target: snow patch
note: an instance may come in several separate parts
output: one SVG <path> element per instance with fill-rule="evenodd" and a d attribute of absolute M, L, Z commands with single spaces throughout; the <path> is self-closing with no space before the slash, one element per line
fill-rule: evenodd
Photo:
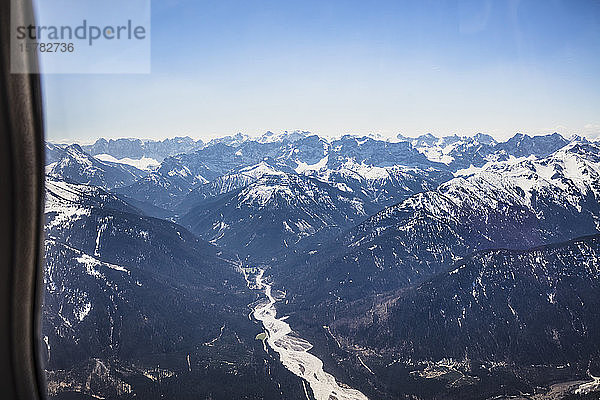
<path fill-rule="evenodd" d="M 327 155 L 324 157 L 316 163 L 314 164 L 308 164 L 306 163 L 301 161 L 297 161 L 298 165 L 295 169 L 296 173 L 301 174 L 305 174 L 314 171 L 319 171 L 326 168 L 328 162 L 329 156 Z"/>
<path fill-rule="evenodd" d="M 118 159 L 113 156 L 109 154 L 103 153 L 95 156 L 98 160 L 109 162 L 123 164 L 135 167 L 139 169 L 148 171 L 156 169 L 160 166 L 160 162 L 155 159 L 147 157 L 143 157 L 139 159 L 125 158 Z"/>

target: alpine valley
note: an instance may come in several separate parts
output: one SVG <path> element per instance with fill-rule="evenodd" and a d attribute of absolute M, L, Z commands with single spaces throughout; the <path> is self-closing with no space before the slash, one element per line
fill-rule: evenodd
<path fill-rule="evenodd" d="M 487 135 L 436 137 L 430 134 L 414 137 L 345 136 L 331 140 L 308 132 L 293 131 L 250 137 L 241 133 L 204 142 L 186 137 L 158 141 L 134 139 L 100 140 L 91 145 L 46 143 L 45 269 L 42 343 L 49 397 L 53 399 L 423 399 L 600 399 L 600 144 L 577 136 L 567 139 L 557 133 L 544 136 L 517 135 L 502 143 Z"/>

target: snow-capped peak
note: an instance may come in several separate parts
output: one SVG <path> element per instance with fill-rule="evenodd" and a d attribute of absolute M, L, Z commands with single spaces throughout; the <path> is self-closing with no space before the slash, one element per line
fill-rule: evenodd
<path fill-rule="evenodd" d="M 276 169 L 265 161 L 262 161 L 257 164 L 240 169 L 239 172 L 244 175 L 253 178 L 258 179 L 265 175 L 285 175 L 284 173 Z"/>

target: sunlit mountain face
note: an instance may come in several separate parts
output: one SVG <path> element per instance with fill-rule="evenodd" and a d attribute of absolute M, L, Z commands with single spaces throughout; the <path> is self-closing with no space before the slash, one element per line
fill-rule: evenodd
<path fill-rule="evenodd" d="M 46 143 L 45 298 L 43 312 L 42 349 L 51 399 L 209 398 L 222 399 L 459 399 L 510 398 L 595 399 L 600 391 L 600 144 L 579 137 L 517 135 L 502 143 L 487 135 L 382 139 L 347 135 L 335 140 L 300 130 L 252 137 L 240 134 L 203 142 L 184 137 L 151 142 L 135 139 L 103 140 L 86 146 Z"/>

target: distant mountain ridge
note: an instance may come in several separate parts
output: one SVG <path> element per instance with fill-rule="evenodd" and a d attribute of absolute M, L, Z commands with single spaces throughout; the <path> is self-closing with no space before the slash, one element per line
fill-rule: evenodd
<path fill-rule="evenodd" d="M 219 137 L 206 142 L 188 137 L 178 137 L 156 140 L 131 138 L 109 139 L 100 138 L 93 143 L 80 146 L 84 151 L 93 156 L 107 154 L 118 159 L 128 158 L 133 159 L 148 157 L 161 161 L 170 156 L 185 153 L 190 153 L 203 148 L 222 144 L 233 147 L 243 146 L 247 142 L 266 143 L 283 143 L 290 144 L 314 135 L 329 143 L 341 143 L 350 138 L 354 138 L 363 141 L 367 139 L 391 145 L 401 142 L 408 143 L 433 162 L 441 162 L 455 169 L 467 168 L 465 154 L 479 162 L 478 156 L 486 157 L 491 153 L 504 151 L 506 155 L 520 156 L 533 154 L 544 157 L 569 141 L 557 133 L 535 136 L 518 133 L 505 142 L 498 142 L 492 136 L 480 133 L 473 136 L 461 136 L 455 135 L 438 137 L 429 133 L 416 137 L 407 137 L 399 134 L 395 139 L 386 138 L 380 135 L 345 135 L 337 139 L 330 139 L 305 131 L 286 131 L 278 133 L 267 131 L 264 135 L 255 137 L 239 133 L 235 135 Z M 579 136 L 580 140 L 588 140 Z"/>
<path fill-rule="evenodd" d="M 83 150 L 91 155 L 107 154 L 119 159 L 126 158 L 135 159 L 139 159 L 143 157 L 153 158 L 160 162 L 165 158 L 177 154 L 191 152 L 203 147 L 204 143 L 202 140 L 195 140 L 189 137 L 175 137 L 162 140 L 146 140 L 131 138 L 111 139 L 107 140 L 102 138 L 90 145 L 82 145 Z"/>
<path fill-rule="evenodd" d="M 285 167 L 300 173 L 311 173 L 324 168 L 333 169 L 339 168 L 350 159 L 359 165 L 384 167 L 398 165 L 421 168 L 434 168 L 453 172 L 471 165 L 479 167 L 489 161 L 505 160 L 511 156 L 520 158 L 527 147 L 532 149 L 531 155 L 543 157 L 564 146 L 569 142 L 557 134 L 531 137 L 526 135 L 518 134 L 504 143 L 498 143 L 488 136 L 480 134 L 470 137 L 451 136 L 438 139 L 431 135 L 424 135 L 418 138 L 405 138 L 394 142 L 364 137 L 347 135 L 339 139 L 328 140 L 308 132 L 294 132 L 277 135 L 268 132 L 265 137 L 254 139 L 241 134 L 234 136 L 215 139 L 204 145 L 188 146 L 188 150 L 179 152 L 187 154 L 175 155 L 160 167 L 163 174 L 174 174 L 185 167 L 189 168 L 195 176 L 200 176 L 209 181 L 234 169 L 256 164 L 266 158 L 272 159 L 281 168 Z M 138 139 L 122 139 L 114 141 L 114 145 L 130 143 L 116 156 L 133 158 L 141 156 L 139 150 L 126 151 L 127 147 L 137 148 L 142 142 Z M 444 163 L 443 157 L 436 156 L 436 151 L 446 152 L 445 156 L 453 159 Z M 186 138 L 183 144 L 190 145 L 192 139 Z M 102 147 L 106 145 L 104 140 L 97 147 Z M 84 151 L 89 151 L 90 147 L 83 147 Z"/>

